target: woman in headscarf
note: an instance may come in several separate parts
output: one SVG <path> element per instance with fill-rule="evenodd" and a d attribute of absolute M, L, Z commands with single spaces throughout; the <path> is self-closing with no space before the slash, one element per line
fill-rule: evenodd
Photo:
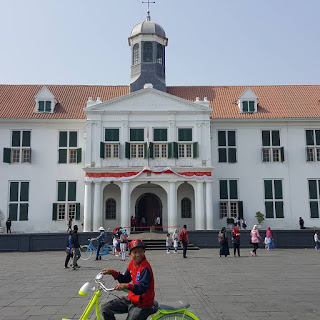
<path fill-rule="evenodd" d="M 228 239 L 226 235 L 226 229 L 224 226 L 219 233 L 218 238 L 219 244 L 220 242 L 220 258 L 223 254 L 226 258 L 229 254 L 230 256 L 228 241 Z"/>
<path fill-rule="evenodd" d="M 232 231 L 233 242 L 234 250 L 234 257 L 236 257 L 236 250 L 238 253 L 239 258 L 240 256 L 240 233 L 238 227 L 239 226 L 235 226 Z"/>
<path fill-rule="evenodd" d="M 250 235 L 251 235 L 251 242 L 253 245 L 253 251 L 250 251 L 251 255 L 253 256 L 257 256 L 256 251 L 257 250 L 259 246 L 259 242 L 261 239 L 261 237 L 258 230 L 257 225 L 254 225 Z"/>
<path fill-rule="evenodd" d="M 273 238 L 270 227 L 267 227 L 266 236 L 266 249 L 268 250 L 274 248 L 274 245 Z"/>

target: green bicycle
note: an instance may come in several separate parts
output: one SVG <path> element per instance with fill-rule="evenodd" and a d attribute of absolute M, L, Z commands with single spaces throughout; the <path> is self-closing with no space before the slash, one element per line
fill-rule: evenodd
<path fill-rule="evenodd" d="M 150 316 L 150 320 L 155 320 L 159 319 L 166 320 L 199 320 L 195 315 L 188 311 L 190 304 L 186 302 L 180 301 L 175 302 L 171 303 L 166 303 L 158 304 L 155 300 L 155 304 L 158 308 L 158 311 L 154 314 Z M 85 283 L 80 289 L 78 293 L 82 296 L 87 296 L 89 291 L 94 291 L 93 295 L 84 311 L 79 319 L 80 320 L 89 320 L 90 315 L 95 308 L 96 318 L 98 320 L 102 320 L 99 310 L 99 298 L 102 291 L 108 293 L 114 290 L 114 288 L 108 288 L 104 285 L 103 280 L 103 274 L 99 273 L 94 280 L 98 286 L 91 288 L 89 282 Z M 61 320 L 69 320 L 71 319 L 64 318 Z"/>

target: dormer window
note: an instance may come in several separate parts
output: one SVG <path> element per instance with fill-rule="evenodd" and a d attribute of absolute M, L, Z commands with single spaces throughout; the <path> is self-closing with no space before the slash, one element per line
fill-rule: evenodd
<path fill-rule="evenodd" d="M 254 92 L 249 88 L 247 88 L 238 99 L 238 105 L 241 113 L 253 113 L 257 112 L 257 100 L 258 98 Z"/>
<path fill-rule="evenodd" d="M 35 97 L 36 105 L 36 112 L 39 113 L 53 113 L 56 102 L 54 95 L 49 91 L 47 87 L 44 86 L 38 93 Z"/>
<path fill-rule="evenodd" d="M 245 113 L 251 113 L 255 112 L 255 101 L 242 101 L 242 112 Z"/>

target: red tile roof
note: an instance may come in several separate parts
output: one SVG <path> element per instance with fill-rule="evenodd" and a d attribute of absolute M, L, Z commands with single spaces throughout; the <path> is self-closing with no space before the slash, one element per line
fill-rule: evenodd
<path fill-rule="evenodd" d="M 277 85 L 273 86 L 209 86 L 167 87 L 168 93 L 194 102 L 197 96 L 202 100 L 207 97 L 213 110 L 212 117 L 221 119 L 226 118 L 320 118 L 320 85 Z M 44 85 L 0 85 L 0 118 L 52 119 L 86 119 L 83 111 L 89 96 L 95 100 L 99 96 L 103 102 L 130 93 L 130 86 L 98 86 L 76 85 L 46 85 L 56 98 L 57 104 L 53 114 L 39 113 L 35 113 L 35 96 L 41 89 Z M 251 88 L 258 97 L 258 113 L 252 114 L 240 114 L 238 105 L 236 103 L 238 98 L 247 88 Z"/>

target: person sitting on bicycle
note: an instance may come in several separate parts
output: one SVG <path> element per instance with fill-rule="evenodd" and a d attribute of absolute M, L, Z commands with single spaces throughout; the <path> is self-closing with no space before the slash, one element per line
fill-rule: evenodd
<path fill-rule="evenodd" d="M 92 238 L 91 241 L 96 240 L 98 241 L 98 246 L 96 254 L 96 260 L 100 259 L 101 261 L 101 256 L 99 256 L 100 249 L 104 246 L 107 240 L 107 233 L 106 233 L 104 228 L 102 227 L 99 228 L 100 234 L 97 238 Z"/>
<path fill-rule="evenodd" d="M 124 274 L 114 270 L 105 268 L 101 270 L 101 274 L 110 274 L 120 283 L 115 286 L 114 290 L 129 290 L 128 296 L 119 297 L 102 305 L 101 311 L 105 320 L 115 320 L 115 314 L 129 313 L 127 319 L 134 320 L 146 320 L 148 316 L 156 312 L 157 308 L 154 304 L 155 291 L 154 288 L 154 278 L 152 269 L 145 256 L 145 245 L 142 240 L 136 239 L 131 241 L 130 246 L 130 255 L 132 259 L 129 264 L 127 269 Z"/>

